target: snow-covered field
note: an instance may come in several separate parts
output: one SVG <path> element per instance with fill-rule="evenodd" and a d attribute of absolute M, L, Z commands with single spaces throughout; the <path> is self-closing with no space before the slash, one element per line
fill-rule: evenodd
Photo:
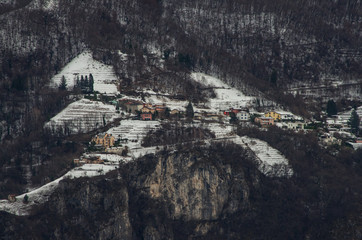
<path fill-rule="evenodd" d="M 81 75 L 85 76 L 89 76 L 89 74 L 92 74 L 94 79 L 94 90 L 103 93 L 111 93 L 115 94 L 118 93 L 116 83 L 118 78 L 116 76 L 112 66 L 106 65 L 98 61 L 94 60 L 90 51 L 85 51 L 79 55 L 75 58 L 69 63 L 57 74 L 52 78 L 51 82 L 53 87 L 59 86 L 62 76 L 64 76 L 67 82 L 67 87 L 72 88 L 75 84 L 77 76 L 81 77 Z"/>
<path fill-rule="evenodd" d="M 63 111 L 58 114 L 45 124 L 45 127 L 49 128 L 55 132 L 61 129 L 69 129 L 70 133 L 75 133 L 88 132 L 103 126 L 105 121 L 107 123 L 114 120 L 115 118 L 120 117 L 120 114 L 116 112 L 115 106 L 111 105 L 107 105 L 101 102 L 95 101 L 91 101 L 87 99 L 82 99 L 68 105 Z"/>
<path fill-rule="evenodd" d="M 247 96 L 240 91 L 236 89 L 231 87 L 217 78 L 207 75 L 203 73 L 192 73 L 191 76 L 194 80 L 200 83 L 206 87 L 210 87 L 214 88 L 214 91 L 216 95 L 216 98 L 210 99 L 208 103 L 208 106 L 216 111 L 225 110 L 232 108 L 237 108 L 235 109 L 251 106 L 254 99 L 254 97 Z"/>
<path fill-rule="evenodd" d="M 180 111 L 185 111 L 185 107 L 188 105 L 188 101 L 184 101 L 174 100 L 167 97 L 166 96 L 158 95 L 155 93 L 148 93 L 152 95 L 145 97 L 146 102 L 149 103 L 154 104 L 152 105 L 158 104 L 163 105 L 161 104 L 166 104 L 168 108 L 172 109 L 170 110 L 176 109 Z M 197 109 L 194 108 L 195 112 Z"/>
<path fill-rule="evenodd" d="M 257 158 L 258 169 L 267 176 L 282 177 L 284 176 L 289 177 L 293 175 L 293 171 L 289 164 L 288 160 L 277 150 L 273 148 L 267 143 L 261 140 L 247 137 L 246 135 L 242 137 L 236 137 L 234 141 L 235 143 L 240 144 L 254 152 Z"/>
<path fill-rule="evenodd" d="M 205 107 L 199 107 L 195 105 L 193 106 L 195 112 L 203 112 L 216 113 L 233 108 L 237 109 L 249 106 L 252 106 L 254 100 L 256 99 L 253 97 L 247 96 L 240 91 L 236 89 L 231 87 L 217 78 L 201 73 L 192 73 L 191 76 L 195 81 L 200 83 L 206 87 L 210 87 L 213 88 L 216 95 L 216 97 L 209 100 L 205 105 Z M 158 94 L 151 90 L 145 90 L 144 92 L 150 94 L 145 99 L 147 103 L 158 104 L 166 104 L 171 110 L 176 109 L 181 111 L 185 111 L 188 101 L 180 101 L 171 99 L 167 97 L 167 93 L 163 94 Z"/>
<path fill-rule="evenodd" d="M 112 165 L 92 164 L 85 164 L 85 165 L 75 168 L 70 171 L 66 174 L 59 178 L 41 187 L 27 193 L 25 193 L 16 197 L 17 201 L 12 203 L 7 200 L 0 200 L 0 211 L 5 211 L 20 216 L 29 215 L 31 209 L 35 206 L 46 202 L 50 196 L 57 187 L 60 181 L 66 178 L 70 178 L 70 179 L 82 177 L 92 177 L 106 174 L 108 172 L 116 169 L 117 167 L 116 165 Z M 28 195 L 28 204 L 23 203 L 24 195 Z"/>
<path fill-rule="evenodd" d="M 143 139 L 149 131 L 158 129 L 160 126 L 160 122 L 158 121 L 151 121 L 131 120 L 122 120 L 119 126 L 110 129 L 106 132 L 111 134 L 115 137 L 116 141 L 118 139 L 128 139 L 128 143 L 123 144 L 128 146 L 131 151 L 134 148 L 141 148 L 141 144 Z"/>
<path fill-rule="evenodd" d="M 247 149 L 252 151 L 256 157 L 256 163 L 260 171 L 267 176 L 280 177 L 286 176 L 287 177 L 293 175 L 293 171 L 289 164 L 288 160 L 277 150 L 272 147 L 267 143 L 261 140 L 257 139 L 250 138 L 246 136 L 241 137 L 235 134 L 233 126 L 228 124 L 210 123 L 212 124 L 203 125 L 216 134 L 216 141 L 222 140 L 223 141 L 225 140 L 230 141 Z"/>

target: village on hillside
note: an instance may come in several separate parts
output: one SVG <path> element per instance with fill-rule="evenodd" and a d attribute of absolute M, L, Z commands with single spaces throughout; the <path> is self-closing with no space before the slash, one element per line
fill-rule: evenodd
<path fill-rule="evenodd" d="M 218 111 L 205 110 L 198 108 L 198 104 L 187 103 L 183 106 L 184 110 L 180 110 L 180 105 L 176 108 L 169 107 L 167 103 L 161 104 L 153 104 L 130 98 L 124 97 L 109 102 L 117 105 L 116 109 L 120 109 L 130 119 L 135 126 L 134 132 L 142 128 L 139 122 L 149 122 L 149 130 L 156 129 L 150 126 L 157 122 L 161 123 L 173 120 L 189 122 L 190 120 L 194 123 L 217 123 L 222 125 L 226 125 L 254 127 L 265 129 L 269 127 L 275 126 L 285 130 L 300 131 L 304 132 L 311 131 L 318 131 L 321 145 L 329 146 L 342 144 L 341 136 L 348 138 L 347 143 L 356 148 L 362 141 L 351 133 L 348 124 L 349 117 L 345 113 L 338 116 L 333 116 L 333 118 L 327 118 L 325 123 L 319 122 L 306 121 L 301 117 L 286 111 L 278 110 L 263 112 L 257 112 L 247 108 L 237 109 L 233 108 L 225 109 Z M 138 141 L 135 139 L 127 139 L 125 132 L 119 131 L 114 136 L 110 133 L 102 133 L 97 135 L 92 139 L 92 143 L 96 151 L 100 151 L 124 153 L 124 149 L 119 147 L 120 145 L 127 146 L 128 141 Z M 130 126 L 127 128 L 134 128 Z"/>
<path fill-rule="evenodd" d="M 148 146 L 144 146 L 144 139 L 152 133 L 151 138 L 157 138 L 157 131 L 170 123 L 186 128 L 199 128 L 209 132 L 214 138 L 205 140 L 204 144 L 220 141 L 229 141 L 239 145 L 253 155 L 259 170 L 267 176 L 283 176 L 290 177 L 293 173 L 288 160 L 277 150 L 263 140 L 237 135 L 237 129 L 242 128 L 258 129 L 265 132 L 270 128 L 279 128 L 283 130 L 304 133 L 312 131 L 316 132 L 319 138 L 319 144 L 324 147 L 347 145 L 355 149 L 362 147 L 362 139 L 358 138 L 352 131 L 350 122 L 352 110 L 329 116 L 322 116 L 323 121 L 303 118 L 273 105 L 269 107 L 255 108 L 256 98 L 245 95 L 237 89 L 229 86 L 218 79 L 202 73 L 191 73 L 194 80 L 209 88 L 213 88 L 216 95 L 205 102 L 192 102 L 183 97 L 158 92 L 154 89 L 143 89 L 136 91 L 122 91 L 116 83 L 117 78 L 110 67 L 93 60 L 89 53 L 83 53 L 76 58 L 58 74 L 53 79 L 54 86 L 60 91 L 73 90 L 69 98 L 73 100 L 69 105 L 45 124 L 44 128 L 52 135 L 67 136 L 87 133 L 90 137 L 90 142 L 85 143 L 84 154 L 74 159 L 70 159 L 73 168 L 65 175 L 33 191 L 19 196 L 9 195 L 9 202 L 0 199 L 0 209 L 20 215 L 26 214 L 31 205 L 36 203 L 35 199 L 43 201 L 56 187 L 59 181 L 65 178 L 90 177 L 101 175 L 118 168 L 122 163 L 131 161 L 147 154 L 153 154 L 165 148 L 170 151 L 178 149 L 176 145 L 171 143 L 165 143 Z M 362 116 L 362 106 L 356 110 L 357 116 Z M 26 198 L 26 205 L 15 199 Z M 360 124 L 362 118 L 357 117 Z"/>

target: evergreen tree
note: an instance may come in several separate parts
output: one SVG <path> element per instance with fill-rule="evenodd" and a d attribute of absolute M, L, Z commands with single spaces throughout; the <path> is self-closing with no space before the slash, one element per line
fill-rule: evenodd
<path fill-rule="evenodd" d="M 333 100 L 329 100 L 327 103 L 327 115 L 329 116 L 336 115 L 338 113 L 336 104 Z"/>
<path fill-rule="evenodd" d="M 230 124 L 238 123 L 237 122 L 237 118 L 235 113 L 234 112 L 230 112 L 230 121 L 229 119 Z"/>
<path fill-rule="evenodd" d="M 355 109 L 353 109 L 352 113 L 351 111 L 351 116 L 348 122 L 349 127 L 350 126 L 352 133 L 355 133 L 353 134 L 358 135 L 359 131 L 359 127 L 360 123 L 359 115 L 357 113 Z"/>
<path fill-rule="evenodd" d="M 84 85 L 85 83 L 83 75 L 81 75 L 80 84 L 82 92 L 83 90 L 84 92 Z"/>
<path fill-rule="evenodd" d="M 89 84 L 88 77 L 86 74 L 84 82 L 84 88 L 86 93 L 88 93 L 90 89 L 89 88 Z"/>
<path fill-rule="evenodd" d="M 190 101 L 186 108 L 186 117 L 190 119 L 192 119 L 194 116 L 194 112 L 193 107 L 191 102 Z"/>
<path fill-rule="evenodd" d="M 164 114 L 166 118 L 169 118 L 170 116 L 170 109 L 167 107 L 166 106 L 165 113 Z"/>
<path fill-rule="evenodd" d="M 89 77 L 89 91 L 92 92 L 94 91 L 94 79 L 92 74 L 90 74 Z"/>
<path fill-rule="evenodd" d="M 80 80 L 78 75 L 77 75 L 74 86 L 74 90 L 79 89 L 81 88 L 80 84 Z"/>
<path fill-rule="evenodd" d="M 103 126 L 106 126 L 106 122 L 105 115 L 103 115 Z"/>
<path fill-rule="evenodd" d="M 80 87 L 81 83 L 80 82 L 79 75 L 77 75 L 76 82 L 77 87 Z"/>
<path fill-rule="evenodd" d="M 59 90 L 65 91 L 67 88 L 67 83 L 65 78 L 64 75 L 63 75 L 61 79 L 60 85 L 59 86 Z"/>
<path fill-rule="evenodd" d="M 29 198 L 27 194 L 26 194 L 23 199 L 24 204 L 25 203 L 28 203 Z"/>

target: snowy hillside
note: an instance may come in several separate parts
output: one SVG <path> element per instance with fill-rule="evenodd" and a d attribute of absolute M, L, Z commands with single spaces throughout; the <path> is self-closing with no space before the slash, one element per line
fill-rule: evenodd
<path fill-rule="evenodd" d="M 254 99 L 254 97 L 247 96 L 240 91 L 236 89 L 231 87 L 217 78 L 201 73 L 191 73 L 191 77 L 196 81 L 207 87 L 213 88 L 217 98 L 209 99 L 208 105 L 211 109 L 218 110 L 225 110 L 231 108 L 237 108 L 235 109 L 251 106 Z"/>
<path fill-rule="evenodd" d="M 117 86 L 116 87 L 117 78 L 114 71 L 112 66 L 109 66 L 102 63 L 93 59 L 91 52 L 85 51 L 79 55 L 75 58 L 63 68 L 61 72 L 60 72 L 52 78 L 51 82 L 53 87 L 59 86 L 62 76 L 64 76 L 67 82 L 67 87 L 72 88 L 75 84 L 77 76 L 81 77 L 81 75 L 85 76 L 89 76 L 89 74 L 92 74 L 94 78 L 94 90 L 103 93 L 118 93 Z"/>
<path fill-rule="evenodd" d="M 254 152 L 257 158 L 258 169 L 267 176 L 283 177 L 284 176 L 289 177 L 293 175 L 293 171 L 289 164 L 287 159 L 277 150 L 273 148 L 267 143 L 258 139 L 250 138 L 246 136 L 242 136 L 244 137 L 239 137 L 235 138 L 234 142 L 236 143 L 243 144 L 247 148 Z"/>
<path fill-rule="evenodd" d="M 120 117 L 120 114 L 116 112 L 115 106 L 111 105 L 107 105 L 101 102 L 93 101 L 87 99 L 83 99 L 70 104 L 66 108 L 50 120 L 45 126 L 55 132 L 61 129 L 70 133 L 77 133 L 88 132 L 98 128 L 104 126 L 104 124 L 114 120 L 115 118 Z"/>
<path fill-rule="evenodd" d="M 131 120 L 122 120 L 119 126 L 109 129 L 108 132 L 114 136 L 116 140 L 121 139 L 126 139 L 128 143 L 124 143 L 130 148 L 130 150 L 134 148 L 141 148 L 141 144 L 143 139 L 149 131 L 158 129 L 160 126 L 160 122 L 156 121 L 151 121 Z"/>
<path fill-rule="evenodd" d="M 256 163 L 260 171 L 267 176 L 276 177 L 288 177 L 293 175 L 293 171 L 289 164 L 288 160 L 277 150 L 272 147 L 267 143 L 261 140 L 257 139 L 250 138 L 246 136 L 241 137 L 235 134 L 234 131 L 233 125 L 225 124 L 213 123 L 202 125 L 215 133 L 216 138 L 212 141 L 230 141 L 248 150 L 252 151 L 255 155 L 256 159 Z"/>

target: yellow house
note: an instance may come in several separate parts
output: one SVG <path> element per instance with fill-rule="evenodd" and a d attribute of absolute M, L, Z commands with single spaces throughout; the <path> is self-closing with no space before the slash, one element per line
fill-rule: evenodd
<path fill-rule="evenodd" d="M 277 120 L 281 120 L 281 115 L 279 113 L 272 111 L 265 113 L 265 117 L 270 117 L 274 119 L 275 121 Z"/>
<path fill-rule="evenodd" d="M 115 138 L 111 135 L 113 134 L 104 133 L 106 134 L 102 134 L 98 135 L 92 139 L 93 143 L 94 141 L 96 145 L 101 145 L 105 147 L 106 149 L 113 146 L 115 142 Z"/>

